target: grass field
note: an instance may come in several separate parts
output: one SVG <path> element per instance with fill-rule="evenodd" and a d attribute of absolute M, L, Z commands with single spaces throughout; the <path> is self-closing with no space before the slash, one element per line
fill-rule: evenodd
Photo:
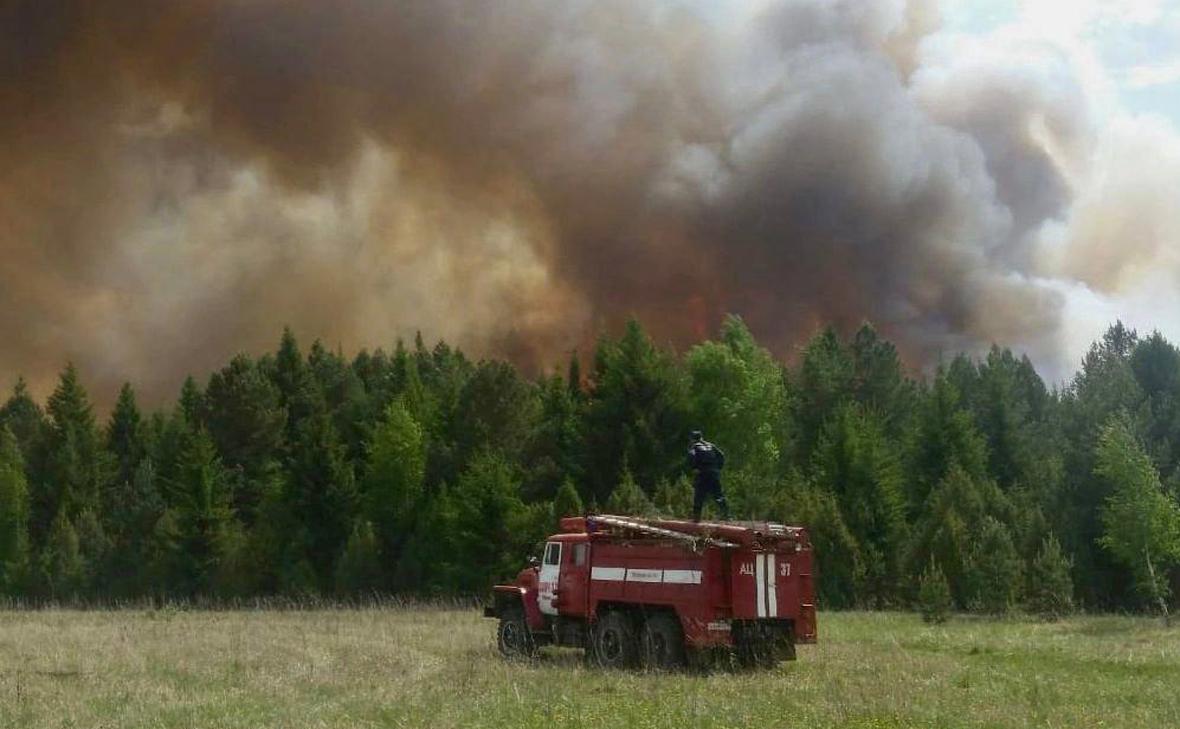
<path fill-rule="evenodd" d="M 906 614 L 837 613 L 820 615 L 821 643 L 800 649 L 800 660 L 769 671 L 662 675 L 601 671 L 585 667 L 578 652 L 548 649 L 536 663 L 502 663 L 493 646 L 493 624 L 470 611 L 399 608 L 366 610 L 204 612 L 200 611 L 0 612 L 0 727 L 519 727 L 1028 727 L 1180 727 L 1180 628 L 1167 629 L 1147 618 L 1083 617 L 1052 624 L 961 618 L 934 628 Z"/>

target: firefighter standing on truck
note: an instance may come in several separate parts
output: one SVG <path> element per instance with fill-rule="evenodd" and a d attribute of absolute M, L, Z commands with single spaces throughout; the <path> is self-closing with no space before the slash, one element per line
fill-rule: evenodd
<path fill-rule="evenodd" d="M 690 445 L 688 451 L 689 466 L 696 471 L 694 482 L 693 521 L 699 523 L 704 502 L 707 497 L 713 498 L 719 507 L 723 519 L 729 520 L 728 505 L 722 490 L 720 479 L 720 472 L 724 465 L 725 457 L 724 452 L 715 445 L 705 440 L 701 431 L 695 430 L 690 433 Z"/>

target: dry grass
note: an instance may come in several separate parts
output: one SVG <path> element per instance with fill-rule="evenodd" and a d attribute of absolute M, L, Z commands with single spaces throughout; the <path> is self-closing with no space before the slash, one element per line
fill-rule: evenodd
<path fill-rule="evenodd" d="M 587 670 L 576 651 L 550 650 L 532 664 L 502 663 L 492 645 L 493 625 L 469 611 L 400 608 L 379 610 L 265 611 L 0 612 L 0 727 L 515 727 L 997 727 L 1180 727 L 1180 631 L 1147 619 L 1091 617 L 1053 623 L 959 619 L 940 627 L 926 626 L 912 615 L 852 613 L 821 615 L 821 644 L 800 649 L 800 660 L 770 672 L 657 675 Z"/>

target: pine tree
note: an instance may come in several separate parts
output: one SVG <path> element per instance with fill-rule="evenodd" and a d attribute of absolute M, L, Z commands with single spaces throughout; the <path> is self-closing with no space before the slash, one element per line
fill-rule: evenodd
<path fill-rule="evenodd" d="M 579 407 L 561 378 L 557 375 L 542 380 L 539 389 L 540 411 L 529 430 L 528 443 L 523 459 L 526 471 L 522 492 L 527 501 L 550 499 L 555 496 L 554 488 L 565 480 L 582 481 L 581 463 L 583 442 L 579 419 Z"/>
<path fill-rule="evenodd" d="M 142 429 L 141 416 L 137 405 L 134 391 L 129 383 L 125 383 L 121 389 L 106 432 L 106 446 L 115 459 L 114 482 L 125 482 L 131 479 L 146 450 Z"/>
<path fill-rule="evenodd" d="M 572 481 L 566 479 L 558 490 L 553 503 L 553 515 L 557 519 L 569 516 L 580 516 L 584 514 L 582 501 Z"/>
<path fill-rule="evenodd" d="M 295 447 L 287 489 L 287 499 L 291 512 L 298 523 L 302 544 L 301 557 L 313 570 L 320 591 L 330 591 L 333 585 L 335 560 L 342 551 L 349 536 L 359 501 L 351 464 L 346 461 L 344 449 L 328 416 L 322 413 L 309 416 L 299 423 L 294 443 Z"/>
<path fill-rule="evenodd" d="M 881 423 L 872 414 L 862 412 L 859 405 L 851 403 L 838 407 L 823 429 L 815 450 L 813 470 L 818 487 L 836 495 L 846 525 L 858 543 L 865 565 L 863 581 L 856 585 L 856 602 L 880 607 L 899 598 L 906 533 L 905 515 L 906 507 L 901 466 L 895 445 L 888 441 Z"/>
<path fill-rule="evenodd" d="M 658 484 L 652 500 L 656 512 L 660 517 L 670 518 L 687 519 L 691 517 L 692 511 L 693 489 L 691 484 L 684 475 L 674 480 L 665 479 Z"/>
<path fill-rule="evenodd" d="M 46 440 L 46 460 L 42 483 L 37 484 L 33 506 L 33 532 L 43 534 L 55 517 L 62 512 L 71 522 L 87 509 L 98 511 L 101 487 L 109 480 L 110 460 L 102 445 L 89 399 L 79 380 L 77 371 L 71 363 L 63 373 L 48 405 L 49 422 Z"/>
<path fill-rule="evenodd" d="M 636 483 L 629 470 L 624 470 L 623 476 L 619 484 L 611 493 L 606 503 L 606 511 L 612 514 L 634 516 L 650 516 L 654 511 L 653 505 Z"/>
<path fill-rule="evenodd" d="M 252 526 L 256 521 L 259 508 L 266 496 L 277 491 L 282 480 L 279 459 L 285 447 L 287 414 L 281 402 L 278 389 L 250 358 L 239 354 L 224 368 L 211 376 L 206 394 L 208 429 L 233 483 L 233 508 L 246 526 Z M 163 470 L 166 463 L 159 461 Z"/>
<path fill-rule="evenodd" d="M 304 360 L 293 332 L 289 327 L 284 327 L 279 348 L 274 359 L 272 376 L 279 393 L 281 403 L 287 411 L 287 431 L 289 443 L 294 443 L 299 425 L 304 419 L 325 411 L 324 397 Z"/>
<path fill-rule="evenodd" d="M 672 356 L 656 347 L 637 322 L 630 321 L 619 341 L 603 340 L 598 345 L 584 421 L 586 463 L 585 472 L 590 495 L 601 503 L 607 499 L 629 464 L 634 479 L 644 491 L 652 489 L 660 479 L 674 477 L 684 471 L 685 445 L 689 428 L 687 421 L 687 388 L 683 374 Z"/>
<path fill-rule="evenodd" d="M 140 461 L 130 479 L 115 482 L 108 492 L 106 519 L 110 541 L 109 590 L 114 595 L 130 597 L 141 593 L 146 586 L 148 578 L 147 566 L 150 561 L 150 537 L 159 519 L 163 516 L 165 504 L 160 491 L 159 476 L 153 460 L 146 458 Z"/>
<path fill-rule="evenodd" d="M 932 559 L 921 575 L 918 596 L 918 607 L 924 621 L 930 623 L 942 623 L 946 621 L 949 615 L 952 604 L 950 589 L 945 576 L 936 563 Z"/>
<path fill-rule="evenodd" d="M 1042 543 L 1041 550 L 1029 567 L 1026 594 L 1026 605 L 1031 612 L 1049 619 L 1054 619 L 1069 614 L 1073 608 L 1073 585 L 1070 573 L 1072 565 L 1063 552 L 1059 543 L 1053 534 L 1049 534 Z"/>
<path fill-rule="evenodd" d="M 445 587 L 452 593 L 475 593 L 483 590 L 495 580 L 508 578 L 517 571 L 532 545 L 538 539 L 536 515 L 521 502 L 516 488 L 517 476 L 512 467 L 500 455 L 488 452 L 477 456 L 451 489 L 437 499 L 434 538 L 438 547 L 451 557 L 449 561 L 453 570 Z"/>
<path fill-rule="evenodd" d="M 182 592 L 190 596 L 207 595 L 214 593 L 216 576 L 225 553 L 225 535 L 233 518 L 224 470 L 209 433 L 202 428 L 190 436 L 181 455 L 181 466 L 176 490 L 182 499 L 177 506 L 175 521 L 178 540 L 175 564 L 179 567 L 178 579 Z"/>
<path fill-rule="evenodd" d="M 422 429 L 399 397 L 388 406 L 383 420 L 374 432 L 370 441 L 363 485 L 363 499 L 365 515 L 373 524 L 381 550 L 382 562 L 391 579 L 396 569 L 402 548 L 409 537 L 424 496 L 424 480 L 426 464 L 426 451 Z"/>
<path fill-rule="evenodd" d="M 69 519 L 63 512 L 59 512 L 53 521 L 40 557 L 40 569 L 41 577 L 47 596 L 56 600 L 67 600 L 76 598 L 84 587 L 85 563 L 81 551 L 78 535 Z"/>
<path fill-rule="evenodd" d="M 371 522 L 362 519 L 355 525 L 336 568 L 336 591 L 338 595 L 355 596 L 379 589 L 382 583 L 382 569 L 380 561 L 380 548 Z"/>
<path fill-rule="evenodd" d="M 25 456 L 26 464 L 33 455 L 42 438 L 46 423 L 43 411 L 28 392 L 27 384 L 23 377 L 18 379 L 11 396 L 0 409 L 0 426 L 8 426 L 16 438 L 21 453 Z"/>
<path fill-rule="evenodd" d="M 0 425 L 0 592 L 13 591 L 22 580 L 28 561 L 28 538 L 29 498 L 23 462 L 16 437 L 7 425 Z"/>
<path fill-rule="evenodd" d="M 971 556 L 969 581 L 972 597 L 968 600 L 985 612 L 993 614 L 1006 614 L 1017 602 L 1022 582 L 1022 564 L 1008 529 L 993 517 L 986 517 L 977 539 Z"/>
<path fill-rule="evenodd" d="M 178 406 L 178 411 L 190 429 L 194 431 L 207 424 L 209 402 L 206 393 L 202 391 L 200 387 L 192 376 L 187 376 L 182 385 Z"/>

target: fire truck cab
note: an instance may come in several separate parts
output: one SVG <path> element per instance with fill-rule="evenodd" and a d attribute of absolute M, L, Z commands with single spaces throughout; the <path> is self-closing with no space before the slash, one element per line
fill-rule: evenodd
<path fill-rule="evenodd" d="M 562 518 L 561 532 L 547 538 L 540 561 L 522 570 L 511 585 L 496 585 L 484 615 L 498 619 L 497 641 L 500 652 L 507 657 L 530 656 L 543 644 L 583 648 L 592 661 L 607 667 L 671 668 L 712 649 L 731 649 L 742 663 L 765 666 L 781 658 L 794 659 L 796 643 L 815 643 L 817 633 L 810 543 L 804 528 L 765 522 L 692 522 L 608 515 Z"/>

